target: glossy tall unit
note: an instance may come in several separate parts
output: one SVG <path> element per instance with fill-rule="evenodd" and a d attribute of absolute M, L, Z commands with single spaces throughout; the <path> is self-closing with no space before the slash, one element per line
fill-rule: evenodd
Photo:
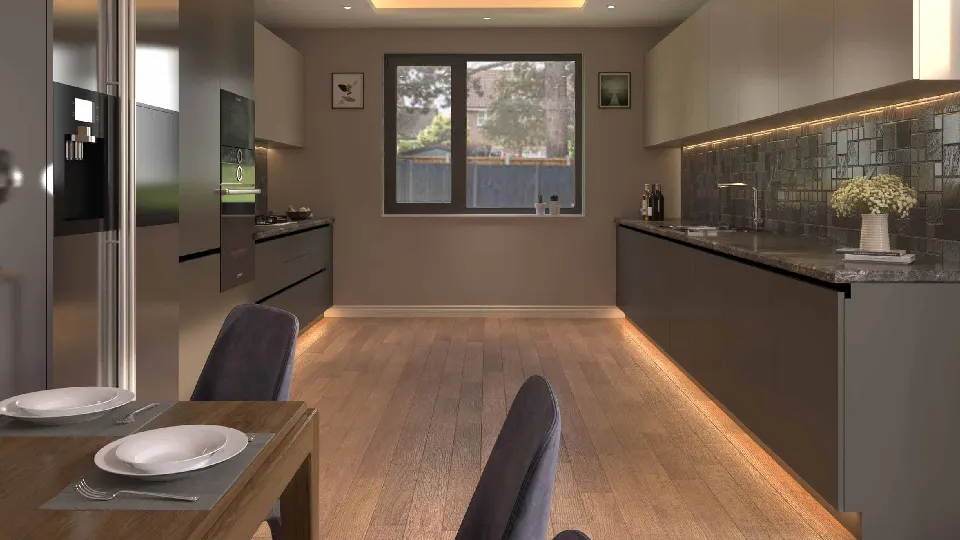
<path fill-rule="evenodd" d="M 249 230 L 243 225 L 232 231 L 223 229 L 223 211 L 229 211 L 232 196 L 222 193 L 223 174 L 229 161 L 221 149 L 232 144 L 222 140 L 223 115 L 221 109 L 221 97 L 227 93 L 252 102 L 254 95 L 254 0 L 206 0 L 202 2 L 182 2 L 180 8 L 180 79 L 181 111 L 179 131 L 179 211 L 180 230 L 179 253 L 179 394 L 182 399 L 188 397 L 225 317 L 235 305 L 254 301 L 251 283 L 245 281 L 252 269 L 234 271 L 232 283 L 224 279 L 226 270 L 237 267 L 231 262 L 243 261 L 243 249 L 252 261 L 254 247 L 252 237 L 253 216 L 249 216 Z M 244 145 L 249 149 L 231 164 L 232 169 L 255 166 L 255 153 L 252 145 L 255 126 L 250 123 L 249 144 L 233 144 L 234 150 Z M 235 243 L 241 240 L 238 234 L 240 229 L 248 230 L 242 246 Z M 244 171 L 242 181 L 253 180 L 253 172 Z M 232 261 L 223 252 L 241 257 Z M 230 229 L 235 220 L 227 219 Z"/>

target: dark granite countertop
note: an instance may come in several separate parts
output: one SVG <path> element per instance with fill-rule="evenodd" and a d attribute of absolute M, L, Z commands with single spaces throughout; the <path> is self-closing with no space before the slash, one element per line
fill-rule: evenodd
<path fill-rule="evenodd" d="M 294 232 L 307 230 L 334 223 L 334 218 L 312 218 L 306 220 L 289 222 L 284 224 L 255 226 L 254 241 L 263 241 L 288 234 Z"/>
<path fill-rule="evenodd" d="M 660 225 L 697 225 L 702 224 L 671 220 L 660 222 L 646 222 L 635 219 L 617 219 L 616 223 L 626 227 L 717 252 L 829 283 L 867 283 L 888 282 L 911 283 L 960 283 L 960 262 L 944 262 L 940 257 L 918 253 L 916 260 L 908 265 L 846 262 L 834 250 L 841 246 L 833 241 L 809 236 L 766 232 L 744 232 L 722 231 L 716 236 L 690 236 L 683 232 L 670 229 Z"/>

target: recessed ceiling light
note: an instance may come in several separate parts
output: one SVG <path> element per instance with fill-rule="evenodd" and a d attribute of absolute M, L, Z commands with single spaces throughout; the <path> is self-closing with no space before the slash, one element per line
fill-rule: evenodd
<path fill-rule="evenodd" d="M 483 20 L 490 20 L 493 18 L 489 17 L 483 17 Z"/>
<path fill-rule="evenodd" d="M 342 9 L 347 10 L 351 10 L 352 8 L 352 6 L 348 5 L 346 5 L 342 7 L 344 8 Z"/>
<path fill-rule="evenodd" d="M 607 6 L 607 9 L 615 9 L 616 6 L 611 4 Z"/>

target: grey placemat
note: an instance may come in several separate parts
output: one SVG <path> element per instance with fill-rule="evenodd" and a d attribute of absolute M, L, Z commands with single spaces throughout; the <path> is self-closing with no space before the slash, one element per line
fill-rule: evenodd
<path fill-rule="evenodd" d="M 116 419 L 124 416 L 151 402 L 138 402 L 134 401 L 113 410 L 109 411 L 99 418 L 81 423 L 52 426 L 38 425 L 7 417 L 0 416 L 0 437 L 122 437 L 134 433 L 174 405 L 174 403 L 160 403 L 155 407 L 137 414 L 133 423 L 122 425 L 115 424 Z"/>
<path fill-rule="evenodd" d="M 80 477 L 39 508 L 46 510 L 127 510 L 150 511 L 185 510 L 210 510 L 231 487 L 254 459 L 272 438 L 275 434 L 251 434 L 254 438 L 240 454 L 224 462 L 175 480 L 163 481 L 146 481 L 109 474 L 93 466 L 83 477 L 89 485 L 100 491 L 112 491 L 126 489 L 198 496 L 198 502 L 171 501 L 121 494 L 111 501 L 91 501 L 77 493 L 75 487 Z"/>

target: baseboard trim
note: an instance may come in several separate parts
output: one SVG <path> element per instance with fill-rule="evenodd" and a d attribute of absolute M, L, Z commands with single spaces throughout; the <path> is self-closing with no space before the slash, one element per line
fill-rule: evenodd
<path fill-rule="evenodd" d="M 619 308 L 612 306 L 408 306 L 338 305 L 330 308 L 325 312 L 324 317 L 333 318 L 354 318 L 375 317 L 379 318 L 398 317 L 488 317 L 511 318 L 567 318 L 576 319 L 605 318 L 610 319 L 623 318 L 624 314 Z"/>

